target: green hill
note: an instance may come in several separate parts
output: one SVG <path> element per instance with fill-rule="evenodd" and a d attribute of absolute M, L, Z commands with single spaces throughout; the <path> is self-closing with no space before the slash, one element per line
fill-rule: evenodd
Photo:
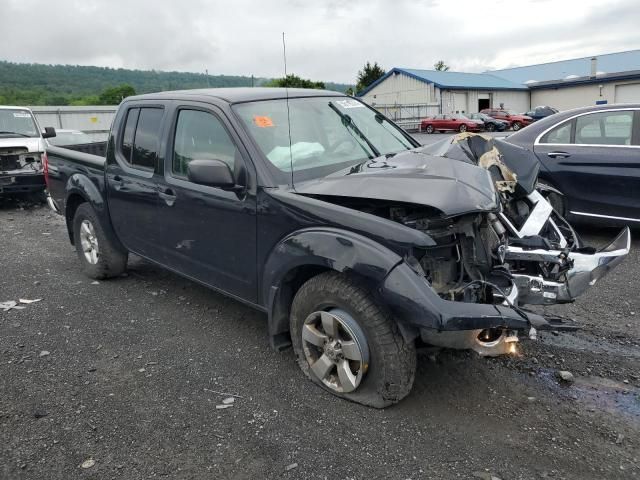
<path fill-rule="evenodd" d="M 43 105 L 92 104 L 100 93 L 107 88 L 125 84 L 133 86 L 137 93 L 147 93 L 159 91 L 213 87 L 227 87 L 252 86 L 251 76 L 209 75 L 201 73 L 134 70 L 87 66 L 31 64 L 23 64 L 0 61 L 0 104 Z M 352 85 L 325 82 L 327 89 L 343 92 Z M 272 79 L 266 78 L 253 78 L 253 84 L 258 87 Z"/>

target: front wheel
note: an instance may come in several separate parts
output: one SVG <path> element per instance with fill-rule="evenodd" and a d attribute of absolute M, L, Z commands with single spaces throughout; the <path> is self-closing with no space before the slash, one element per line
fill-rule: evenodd
<path fill-rule="evenodd" d="M 103 279 L 118 276 L 125 271 L 128 257 L 127 253 L 120 251 L 107 237 L 93 208 L 87 203 L 83 203 L 77 208 L 73 221 L 73 228 L 74 242 L 78 256 L 81 262 L 84 273 L 91 278 L 98 279 Z"/>
<path fill-rule="evenodd" d="M 519 131 L 522 127 L 522 125 L 518 122 L 514 122 L 512 125 L 513 132 L 514 131 Z"/>
<path fill-rule="evenodd" d="M 491 132 L 495 131 L 495 125 L 492 123 L 487 123 L 485 127 L 485 130 L 489 132 Z"/>
<path fill-rule="evenodd" d="M 290 321 L 291 339 L 298 363 L 305 375 L 317 384 L 334 395 L 375 408 L 382 408 L 398 402 L 411 391 L 415 374 L 416 362 L 415 344 L 405 342 L 394 319 L 386 309 L 375 301 L 371 293 L 352 277 L 336 272 L 328 272 L 314 277 L 305 283 L 296 294 L 292 304 Z"/>
<path fill-rule="evenodd" d="M 465 124 L 461 124 L 458 129 L 460 133 L 463 133 L 467 131 L 467 126 Z"/>
<path fill-rule="evenodd" d="M 427 134 L 431 134 L 434 133 L 434 129 L 433 125 L 427 125 L 425 130 Z"/>

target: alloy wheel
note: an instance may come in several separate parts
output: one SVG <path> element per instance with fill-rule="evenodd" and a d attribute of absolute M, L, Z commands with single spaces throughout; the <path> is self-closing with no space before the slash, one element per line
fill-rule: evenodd
<path fill-rule="evenodd" d="M 89 263 L 94 265 L 98 263 L 98 258 L 99 252 L 98 241 L 93 224 L 88 220 L 86 219 L 82 221 L 80 229 L 80 238 L 82 250 L 86 259 Z"/>
<path fill-rule="evenodd" d="M 369 362 L 369 349 L 363 332 L 353 318 L 346 312 L 340 309 L 335 308 L 328 311 L 317 311 L 312 313 L 306 318 L 302 330 L 302 341 L 304 354 L 310 368 L 318 379 L 322 381 L 325 386 L 338 393 L 348 393 L 357 389 L 365 375 Z"/>

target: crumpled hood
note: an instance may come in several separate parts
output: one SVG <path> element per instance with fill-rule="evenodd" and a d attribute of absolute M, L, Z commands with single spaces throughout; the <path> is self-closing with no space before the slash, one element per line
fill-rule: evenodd
<path fill-rule="evenodd" d="M 498 208 L 498 200 L 491 176 L 486 169 L 467 163 L 430 155 L 415 150 L 400 153 L 388 159 L 383 158 L 371 160 L 348 169 L 342 170 L 320 179 L 296 184 L 296 193 L 317 196 L 332 196 L 395 201 L 428 206 L 441 211 L 444 216 L 454 216 L 472 212 L 491 211 Z"/>
<path fill-rule="evenodd" d="M 14 137 L 8 137 L 0 136 L 0 149 L 11 147 L 14 148 L 26 148 L 29 153 L 44 152 L 44 141 L 40 138 Z"/>

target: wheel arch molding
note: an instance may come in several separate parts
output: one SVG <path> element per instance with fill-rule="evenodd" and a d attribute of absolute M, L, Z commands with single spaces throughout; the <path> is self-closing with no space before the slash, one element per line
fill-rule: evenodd
<path fill-rule="evenodd" d="M 350 231 L 328 227 L 302 229 L 288 235 L 273 248 L 265 264 L 262 277 L 261 301 L 266 307 L 268 315 L 268 327 L 272 346 L 278 350 L 288 347 L 289 314 L 292 300 L 300 286 L 310 278 L 322 272 L 331 270 L 356 275 L 372 288 L 377 288 L 393 268 L 404 260 L 401 256 L 369 238 Z"/>

